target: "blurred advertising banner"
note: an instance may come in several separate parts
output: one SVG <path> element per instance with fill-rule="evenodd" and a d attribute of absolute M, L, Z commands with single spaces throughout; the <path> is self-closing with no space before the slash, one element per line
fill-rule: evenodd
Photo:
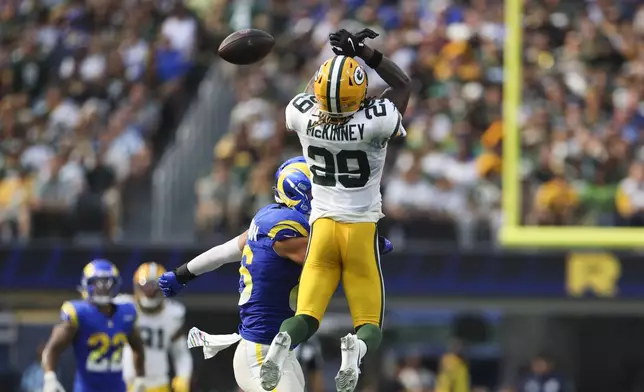
<path fill-rule="evenodd" d="M 388 296 L 470 296 L 644 298 L 644 264 L 640 255 L 634 253 L 580 252 L 511 252 L 487 251 L 463 252 L 445 249 L 421 253 L 401 249 L 382 258 L 381 262 Z M 148 261 L 163 263 L 168 268 L 173 268 L 202 252 L 205 248 L 149 247 L 116 246 L 112 247 L 73 247 L 17 246 L 0 248 L 0 282 L 4 290 L 73 290 L 78 284 L 83 266 L 94 258 L 108 258 L 120 268 L 125 290 L 131 290 L 130 278 L 139 264 Z M 238 291 L 238 265 L 230 264 L 191 283 L 190 292 L 197 294 L 230 294 Z"/>

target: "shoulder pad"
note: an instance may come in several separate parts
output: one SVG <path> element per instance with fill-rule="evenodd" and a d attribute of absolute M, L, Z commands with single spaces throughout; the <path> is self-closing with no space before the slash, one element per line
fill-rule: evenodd
<path fill-rule="evenodd" d="M 382 101 L 386 108 L 386 115 L 382 120 L 383 132 L 391 138 L 398 136 L 406 136 L 406 132 L 402 124 L 402 115 L 394 104 L 389 99 L 383 98 Z"/>
<path fill-rule="evenodd" d="M 82 313 L 82 309 L 78 306 L 79 302 L 77 301 L 67 301 L 61 306 L 60 313 L 60 317 L 63 322 L 66 322 L 76 327 L 80 326 L 79 325 L 79 313 Z"/>
<path fill-rule="evenodd" d="M 283 208 L 273 205 L 274 207 L 264 210 L 262 214 L 258 214 L 255 218 L 255 223 L 258 227 L 260 233 L 263 234 L 272 240 L 278 241 L 296 237 L 308 237 L 310 229 L 308 221 L 308 217 L 294 210 L 287 208 Z"/>
<path fill-rule="evenodd" d="M 287 128 L 291 130 L 298 131 L 302 126 L 302 120 L 306 114 L 307 116 L 315 106 L 316 102 L 315 96 L 304 93 L 300 93 L 293 98 L 286 107 L 285 115 Z"/>

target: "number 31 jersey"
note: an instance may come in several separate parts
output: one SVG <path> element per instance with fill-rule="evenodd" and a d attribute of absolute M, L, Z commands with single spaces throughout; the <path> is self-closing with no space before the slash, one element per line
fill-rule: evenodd
<path fill-rule="evenodd" d="M 166 299 L 162 309 L 155 313 L 147 313 L 139 310 L 136 325 L 141 335 L 145 350 L 145 375 L 147 387 L 156 387 L 169 385 L 170 381 L 169 374 L 170 370 L 169 359 L 169 354 L 172 344 L 172 340 L 183 327 L 185 316 L 185 308 L 183 304 Z M 126 381 L 131 384 L 135 377 L 134 366 L 131 349 L 127 345 L 123 357 L 123 375 Z M 134 299 L 130 296 L 119 296 L 117 300 L 125 302 L 130 301 L 134 304 Z"/>
<path fill-rule="evenodd" d="M 402 124 L 402 117 L 393 103 L 387 99 L 371 99 L 344 124 L 319 124 L 318 109 L 314 95 L 306 94 L 298 94 L 289 104 L 286 109 L 286 122 L 287 128 L 297 133 L 312 175 L 312 211 L 310 219 L 311 223 L 319 218 L 326 217 L 342 222 L 376 222 L 382 218 L 380 184 L 386 157 L 387 142 L 394 136 L 405 136 L 406 132 Z"/>

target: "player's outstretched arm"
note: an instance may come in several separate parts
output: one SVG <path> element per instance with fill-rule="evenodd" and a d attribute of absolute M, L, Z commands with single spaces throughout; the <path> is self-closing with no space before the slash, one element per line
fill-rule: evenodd
<path fill-rule="evenodd" d="M 187 283 L 198 276 L 216 269 L 225 264 L 240 261 L 242 256 L 242 251 L 246 243 L 247 235 L 247 231 L 223 244 L 214 247 L 203 253 L 172 271 L 164 273 L 159 279 L 159 286 L 165 297 L 172 297 L 177 295 Z"/>
<path fill-rule="evenodd" d="M 71 343 L 76 333 L 77 329 L 76 325 L 69 321 L 64 321 L 54 326 L 51 335 L 42 353 L 42 366 L 44 374 L 43 392 L 65 392 L 62 386 L 59 382 L 56 375 L 57 363 L 60 356 Z"/>
<path fill-rule="evenodd" d="M 329 41 L 335 54 L 353 57 L 357 56 L 363 59 L 368 66 L 375 70 L 378 74 L 390 87 L 380 96 L 390 100 L 396 107 L 400 113 L 404 115 L 407 106 L 411 91 L 411 80 L 407 74 L 392 61 L 386 57 L 380 52 L 369 47 L 363 42 L 367 39 L 373 39 L 379 36 L 373 30 L 366 28 L 357 33 L 353 34 L 344 29 L 339 30 L 329 35 Z"/>
<path fill-rule="evenodd" d="M 373 68 L 382 79 L 390 86 L 382 93 L 381 98 L 387 98 L 393 103 L 403 116 L 407 107 L 411 92 L 411 78 L 399 67 L 395 63 L 378 51 L 374 50 L 367 45 L 363 45 L 358 55 L 364 60 L 366 64 Z"/>

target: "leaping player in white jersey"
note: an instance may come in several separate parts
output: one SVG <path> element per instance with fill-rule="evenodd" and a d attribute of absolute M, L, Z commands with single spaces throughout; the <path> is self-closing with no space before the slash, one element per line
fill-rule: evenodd
<path fill-rule="evenodd" d="M 406 132 L 401 123 L 410 95 L 410 78 L 388 58 L 364 44 L 365 39 L 378 37 L 373 31 L 366 29 L 354 35 L 344 30 L 331 34 L 330 41 L 336 56 L 326 61 L 318 70 L 312 81 L 315 94 L 299 94 L 286 107 L 286 123 L 288 128 L 297 133 L 312 175 L 312 211 L 310 217 L 311 228 L 308 249 L 300 282 L 296 315 L 284 321 L 267 354 L 260 373 L 263 388 L 271 392 L 279 383 L 284 361 L 292 347 L 306 340 L 316 332 L 330 300 L 341 279 L 351 313 L 356 334 L 349 334 L 341 339 L 342 363 L 336 378 L 336 389 L 340 392 L 352 392 L 357 385 L 360 363 L 365 354 L 378 348 L 382 337 L 381 327 L 384 310 L 384 289 L 378 252 L 377 222 L 382 218 L 380 186 L 388 141 L 392 138 L 405 136 Z M 367 99 L 367 73 L 353 57 L 360 57 L 390 86 L 378 99 Z"/>
<path fill-rule="evenodd" d="M 183 330 L 186 309 L 184 305 L 176 301 L 165 299 L 158 285 L 158 280 L 166 271 L 163 265 L 153 262 L 146 262 L 139 266 L 133 277 L 134 297 L 122 296 L 117 297 L 117 301 L 133 301 L 137 307 L 137 326 L 140 332 L 145 350 L 146 392 L 189 392 L 193 365 L 193 361 L 186 342 L 186 335 Z M 129 385 L 133 377 L 133 363 L 130 347 L 126 346 L 123 353 L 123 372 L 125 381 Z M 175 377 L 170 381 L 170 371 L 169 356 L 173 361 Z"/>

